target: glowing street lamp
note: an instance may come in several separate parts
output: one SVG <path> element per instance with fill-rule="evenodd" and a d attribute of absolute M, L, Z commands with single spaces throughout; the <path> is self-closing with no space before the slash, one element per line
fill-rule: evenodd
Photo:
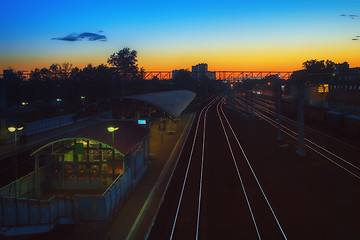
<path fill-rule="evenodd" d="M 24 127 L 22 126 L 19 127 L 11 126 L 9 128 L 8 126 L 8 131 L 12 133 L 14 132 L 15 142 L 15 182 L 18 178 L 18 159 L 17 142 L 17 132 L 23 130 Z M 17 197 L 17 189 L 15 184 L 15 197 Z"/>
<path fill-rule="evenodd" d="M 112 133 L 112 146 L 113 150 L 112 155 L 112 170 L 113 180 L 114 182 L 115 176 L 115 156 L 114 139 L 114 132 L 120 128 L 118 127 L 110 126 L 106 128 L 108 129 L 107 130 L 111 133 Z"/>
<path fill-rule="evenodd" d="M 24 127 L 22 126 L 18 127 L 10 126 L 9 128 L 8 126 L 8 131 L 11 132 L 15 132 L 15 145 L 17 142 L 17 131 L 23 130 Z"/>
<path fill-rule="evenodd" d="M 119 127 L 117 127 L 109 126 L 107 129 L 108 131 L 112 133 L 117 130 L 118 130 Z"/>
<path fill-rule="evenodd" d="M 81 104 L 84 105 L 85 105 L 86 97 L 84 96 L 80 96 Z"/>

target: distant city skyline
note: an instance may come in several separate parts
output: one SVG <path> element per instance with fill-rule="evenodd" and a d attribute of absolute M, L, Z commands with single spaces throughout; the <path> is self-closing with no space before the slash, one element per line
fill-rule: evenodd
<path fill-rule="evenodd" d="M 360 16 L 360 2 L 351 0 L 337 1 L 326 1 L 322 0 L 314 2 L 309 0 L 297 1 L 258 1 L 254 2 L 226 1 L 217 2 L 207 1 L 186 1 L 176 2 L 154 1 L 102 1 L 100 6 L 98 1 L 71 1 L 65 0 L 60 3 L 44 1 L 5 1 L 2 5 L 0 36 L 0 71 L 11 67 L 17 70 L 31 71 L 36 68 L 49 67 L 51 64 L 69 62 L 75 67 L 83 68 L 90 63 L 95 66 L 106 63 L 110 55 L 126 46 L 138 52 L 139 67 L 144 67 L 146 71 L 170 71 L 176 69 L 189 69 L 194 65 L 203 62 L 208 63 L 209 71 L 220 70 L 246 70 L 293 71 L 301 68 L 304 61 L 312 59 L 328 59 L 338 63 L 346 61 L 353 67 L 360 67 Z"/>

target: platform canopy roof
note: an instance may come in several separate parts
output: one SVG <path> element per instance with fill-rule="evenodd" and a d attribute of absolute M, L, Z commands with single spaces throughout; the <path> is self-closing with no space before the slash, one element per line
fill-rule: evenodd
<path fill-rule="evenodd" d="M 124 97 L 124 98 L 137 100 L 145 102 L 151 104 L 156 107 L 168 113 L 171 117 L 176 118 L 181 114 L 193 99 L 195 98 L 196 94 L 193 92 L 186 90 L 178 90 L 174 91 L 169 91 L 159 92 L 144 94 L 129 96 Z"/>
<path fill-rule="evenodd" d="M 82 108 L 79 112 L 74 115 L 73 119 L 79 119 L 85 116 L 88 116 L 92 114 L 96 114 L 98 111 L 96 110 L 113 109 L 109 106 L 121 106 L 120 103 L 128 101 L 129 103 L 137 101 L 146 105 L 150 104 L 155 108 L 164 112 L 173 118 L 177 118 L 185 109 L 195 97 L 196 95 L 195 93 L 187 90 L 176 90 L 172 91 L 155 92 L 151 93 L 128 96 L 111 99 L 107 99 L 98 101 Z"/>
<path fill-rule="evenodd" d="M 121 155 L 125 155 L 145 137 L 150 131 L 145 128 L 133 123 L 128 121 L 107 121 L 105 122 L 100 122 L 67 133 L 56 139 L 54 139 L 36 150 L 31 154 L 32 156 L 51 146 L 52 144 L 63 141 L 79 139 L 80 140 L 90 140 L 102 143 L 108 147 L 112 147 L 112 134 L 106 128 L 111 126 L 119 128 L 114 132 L 114 147 L 117 152 L 120 152 Z"/>

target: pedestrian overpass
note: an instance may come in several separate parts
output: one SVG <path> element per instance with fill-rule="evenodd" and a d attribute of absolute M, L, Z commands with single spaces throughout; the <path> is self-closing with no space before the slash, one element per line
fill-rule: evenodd
<path fill-rule="evenodd" d="M 283 79 L 288 80 L 293 72 L 289 71 L 242 71 L 236 70 L 238 71 L 214 71 L 216 76 L 216 80 L 227 81 L 234 81 L 246 79 L 259 79 L 272 75 L 278 75 Z M 144 73 L 144 78 L 148 80 L 154 79 L 163 80 L 168 80 L 172 79 L 172 72 L 170 71 L 148 71 Z"/>

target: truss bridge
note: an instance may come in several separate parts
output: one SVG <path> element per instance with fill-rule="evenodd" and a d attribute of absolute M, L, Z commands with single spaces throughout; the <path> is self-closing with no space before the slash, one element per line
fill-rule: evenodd
<path fill-rule="evenodd" d="M 229 81 L 236 81 L 246 79 L 259 79 L 272 75 L 279 75 L 279 77 L 286 80 L 290 78 L 292 72 L 288 71 L 214 71 L 216 80 Z M 172 79 L 172 72 L 170 71 L 146 71 L 145 74 L 145 79 L 149 80 L 153 79 L 164 80 L 168 80 Z"/>

